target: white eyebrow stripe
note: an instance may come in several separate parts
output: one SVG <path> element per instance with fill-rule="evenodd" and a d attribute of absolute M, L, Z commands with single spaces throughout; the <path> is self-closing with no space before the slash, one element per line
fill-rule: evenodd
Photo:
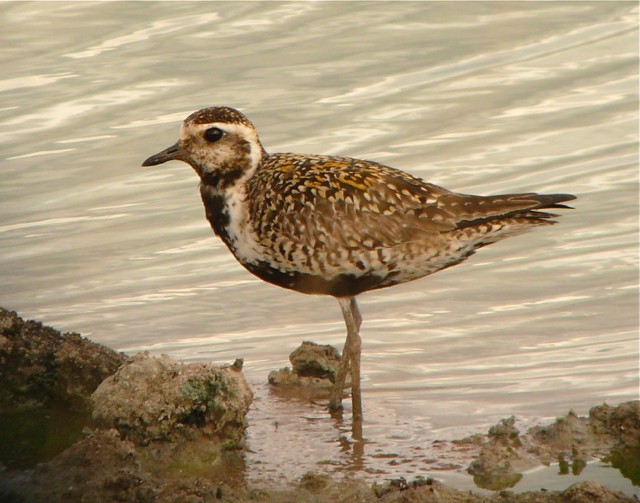
<path fill-rule="evenodd" d="M 226 132 L 240 136 L 248 139 L 252 137 L 257 138 L 257 133 L 254 128 L 243 124 L 235 123 L 235 124 L 224 122 L 214 122 L 216 123 L 198 124 L 191 124 L 190 127 L 192 129 L 197 133 L 213 128 L 218 128 Z"/>
<path fill-rule="evenodd" d="M 254 168 L 258 166 L 261 160 L 262 154 L 262 149 L 257 132 L 254 127 L 239 123 L 217 122 L 204 124 L 191 124 L 187 127 L 184 127 L 181 132 L 180 139 L 185 140 L 194 134 L 200 134 L 206 130 L 212 128 L 218 128 L 229 134 L 233 134 L 245 139 L 250 144 L 251 156 L 251 163 Z M 191 128 L 191 132 L 187 131 Z"/>

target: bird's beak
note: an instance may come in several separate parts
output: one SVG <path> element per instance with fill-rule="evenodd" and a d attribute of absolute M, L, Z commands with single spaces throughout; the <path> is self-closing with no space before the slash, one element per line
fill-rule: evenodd
<path fill-rule="evenodd" d="M 171 160 L 185 160 L 188 155 L 186 151 L 179 145 L 179 141 L 173 145 L 162 151 L 150 157 L 143 162 L 141 166 L 145 167 L 159 165 Z"/>

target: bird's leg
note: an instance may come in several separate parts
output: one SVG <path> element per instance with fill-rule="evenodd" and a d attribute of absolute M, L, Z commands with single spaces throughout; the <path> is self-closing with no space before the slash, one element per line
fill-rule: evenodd
<path fill-rule="evenodd" d="M 351 367 L 352 410 L 354 425 L 354 437 L 362 439 L 362 406 L 360 380 L 360 360 L 361 342 L 359 334 L 359 330 L 362 320 L 355 298 L 350 297 L 338 298 L 340 304 L 347 329 L 347 337 L 344 348 L 342 358 L 330 399 L 329 408 L 334 409 L 340 408 L 347 370 Z"/>
<path fill-rule="evenodd" d="M 344 298 L 346 306 L 341 302 L 344 299 L 339 299 L 348 332 L 342 355 L 341 361 L 337 373 L 331 395 L 329 404 L 329 408 L 333 410 L 341 408 L 342 395 L 345 385 L 346 376 L 349 369 L 352 356 L 351 346 L 352 346 L 353 334 L 358 335 L 362 320 L 355 298 Z M 357 344 L 359 347 L 359 334 Z M 355 330 L 350 330 L 351 325 Z"/>
<path fill-rule="evenodd" d="M 357 304 L 355 297 L 350 298 L 350 308 L 355 324 L 356 331 L 359 335 L 359 331 L 361 326 L 362 321 L 362 317 Z"/>
<path fill-rule="evenodd" d="M 352 402 L 353 430 L 353 436 L 358 440 L 362 440 L 362 421 L 363 417 L 361 392 L 360 371 L 361 349 L 361 339 L 359 333 L 362 318 L 357 305 L 356 299 L 352 297 L 349 303 L 348 310 L 349 316 L 344 315 L 345 320 L 349 320 L 347 323 L 348 332 L 352 332 L 350 353 Z M 352 325 L 350 330 L 349 323 Z"/>
<path fill-rule="evenodd" d="M 350 353 L 349 336 L 348 334 L 344 346 L 340 363 L 332 389 L 329 401 L 329 410 L 336 410 L 342 408 L 342 398 L 347 372 L 349 370 L 350 362 Z"/>

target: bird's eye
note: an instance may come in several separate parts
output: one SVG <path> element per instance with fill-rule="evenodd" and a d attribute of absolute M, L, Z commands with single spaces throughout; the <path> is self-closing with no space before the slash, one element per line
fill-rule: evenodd
<path fill-rule="evenodd" d="M 204 138 L 207 142 L 212 143 L 216 142 L 221 139 L 224 133 L 220 128 L 215 127 L 207 129 L 204 133 Z"/>

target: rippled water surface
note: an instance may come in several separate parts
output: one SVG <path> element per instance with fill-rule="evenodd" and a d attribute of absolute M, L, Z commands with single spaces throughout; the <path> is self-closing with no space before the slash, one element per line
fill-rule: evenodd
<path fill-rule="evenodd" d="M 242 3 L 33 3 L 17 2 L 1 4 L 0 152 L 0 304 L 65 331 L 77 331 L 121 351 L 166 353 L 180 360 L 227 362 L 241 356 L 257 397 L 250 416 L 249 477 L 292 479 L 311 469 L 365 472 L 374 478 L 435 474 L 432 441 L 482 431 L 501 418 L 515 413 L 527 425 L 574 410 L 584 415 L 592 405 L 638 398 L 638 15 L 636 2 L 442 3 L 368 3 L 356 2 Z M 361 296 L 366 446 L 357 453 L 348 444 L 349 409 L 343 425 L 330 418 L 323 406 L 272 396 L 265 382 L 268 371 L 287 365 L 288 354 L 306 339 L 342 346 L 345 328 L 335 299 L 300 295 L 259 282 L 238 265 L 204 220 L 195 174 L 184 164 L 172 163 L 152 169 L 140 168 L 141 160 L 176 141 L 180 121 L 193 110 L 216 103 L 236 106 L 254 121 L 268 150 L 348 155 L 390 164 L 456 191 L 483 194 L 523 191 L 572 192 L 580 198 L 559 224 L 485 248 L 462 265 L 412 283 Z M 462 471 L 449 470 L 446 476 L 470 485 Z M 630 483 L 618 476 L 611 484 L 632 492 Z"/>

